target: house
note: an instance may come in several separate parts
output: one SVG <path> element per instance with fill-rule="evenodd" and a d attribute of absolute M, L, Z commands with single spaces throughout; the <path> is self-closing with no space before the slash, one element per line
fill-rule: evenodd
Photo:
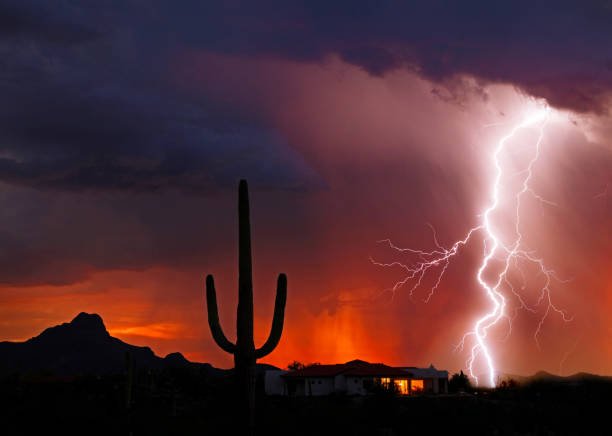
<path fill-rule="evenodd" d="M 438 370 L 432 365 L 428 368 L 404 367 L 393 367 L 378 363 L 374 364 L 359 360 L 354 360 L 343 364 L 325 365 L 315 365 L 299 370 L 290 371 L 274 370 L 265 372 L 265 392 L 269 395 L 302 396 L 318 396 L 339 393 L 351 395 L 367 395 L 377 386 L 394 386 L 401 395 L 412 395 L 424 393 L 448 393 L 448 372 Z"/>

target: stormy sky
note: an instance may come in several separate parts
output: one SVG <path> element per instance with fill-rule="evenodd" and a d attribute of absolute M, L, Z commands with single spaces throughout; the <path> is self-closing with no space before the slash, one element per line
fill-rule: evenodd
<path fill-rule="evenodd" d="M 277 273 L 286 272 L 289 282 L 286 325 L 280 345 L 265 361 L 282 367 L 291 361 L 335 363 L 355 358 L 398 365 L 433 365 L 454 371 L 465 367 L 466 353 L 453 349 L 489 303 L 474 277 L 483 253 L 483 237 L 468 244 L 449 266 L 433 297 L 425 304 L 432 277 L 410 296 L 408 287 L 390 295 L 387 289 L 403 277 L 401 269 L 376 267 L 369 258 L 391 263 L 399 256 L 377 241 L 389 238 L 399 246 L 435 250 L 430 225 L 435 227 L 440 244 L 449 246 L 474 226 L 491 196 L 493 147 L 532 107 L 546 101 L 555 115 L 547 125 L 531 186 L 545 201 L 526 199 L 521 220 L 527 249 L 545 259 L 559 279 L 551 286 L 553 301 L 573 318 L 566 323 L 556 314 L 548 315 L 536 342 L 533 335 L 546 307 L 536 304 L 543 277 L 526 267 L 522 296 L 537 312 L 518 311 L 508 337 L 505 326 L 490 334 L 500 370 L 523 375 L 543 369 L 563 374 L 584 371 L 612 374 L 612 236 L 612 3 L 608 1 L 504 2 L 333 2 L 69 1 L 37 3 L 0 0 L 0 339 L 24 340 L 83 311 L 100 313 L 112 334 L 134 344 L 151 346 L 160 355 L 179 350 L 189 358 L 228 368 L 233 359 L 215 346 L 207 327 L 203 293 L 203 276 L 215 274 L 222 325 L 233 338 L 237 292 L 237 181 L 243 177 L 250 182 L 253 235 L 256 343 L 264 342 L 270 325 Z M 518 165 L 535 132 L 527 132 L 512 144 L 517 153 L 507 158 Z"/>

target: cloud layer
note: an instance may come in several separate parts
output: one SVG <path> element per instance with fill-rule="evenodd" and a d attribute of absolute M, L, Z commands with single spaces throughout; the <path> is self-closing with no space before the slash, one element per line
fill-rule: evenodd
<path fill-rule="evenodd" d="M 172 42 L 146 38 L 154 23 L 148 22 L 139 27 L 137 14 L 134 28 L 126 20 L 130 18 L 119 5 L 83 8 L 69 2 L 57 9 L 30 8 L 17 2 L 11 6 L 3 5 L 3 20 L 8 21 L 0 36 L 1 69 L 0 88 L 3 98 L 0 104 L 0 181 L 44 189 L 153 191 L 168 188 L 197 193 L 232 184 L 242 173 L 261 186 L 296 188 L 317 185 L 317 176 L 284 142 L 278 134 L 231 108 L 216 105 L 180 92 L 168 79 L 168 51 L 173 48 Z"/>

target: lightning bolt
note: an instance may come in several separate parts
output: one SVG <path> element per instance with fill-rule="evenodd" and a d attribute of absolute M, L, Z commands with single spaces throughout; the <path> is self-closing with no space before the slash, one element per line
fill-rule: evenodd
<path fill-rule="evenodd" d="M 495 170 L 495 175 L 491 187 L 491 199 L 489 205 L 482 211 L 478 225 L 468 230 L 464 238 L 456 241 L 447 249 L 439 243 L 434 227 L 429 225 L 433 233 L 433 241 L 436 248 L 430 251 L 399 247 L 393 244 L 389 238 L 377 242 L 386 244 L 394 251 L 415 256 L 417 260 L 410 264 L 398 261 L 387 263 L 383 263 L 370 259 L 375 265 L 386 267 L 401 267 L 407 274 L 390 289 L 393 298 L 396 291 L 410 283 L 409 295 L 412 298 L 415 291 L 422 286 L 423 280 L 430 271 L 435 271 L 433 284 L 423 302 L 428 303 L 439 286 L 452 259 L 478 234 L 483 234 L 484 246 L 482 260 L 476 274 L 476 280 L 491 304 L 490 310 L 475 321 L 472 329 L 464 334 L 456 349 L 462 351 L 468 339 L 474 339 L 466 365 L 472 378 L 478 383 L 478 378 L 474 373 L 474 364 L 480 358 L 488 370 L 488 385 L 494 387 L 497 372 L 492 352 L 487 341 L 488 331 L 504 319 L 508 320 L 509 327 L 507 337 L 511 334 L 513 320 L 520 308 L 536 314 L 536 308 L 528 305 L 522 295 L 513 285 L 508 276 L 513 267 L 523 279 L 522 291 L 526 286 L 525 275 L 521 265 L 531 265 L 537 267 L 538 271 L 544 278 L 544 283 L 540 290 L 535 306 L 546 305 L 534 334 L 534 338 L 539 348 L 538 336 L 547 317 L 552 313 L 557 313 L 565 321 L 571 321 L 570 317 L 553 303 L 550 286 L 553 280 L 563 281 L 556 276 L 555 271 L 547 267 L 543 259 L 536 256 L 533 251 L 528 251 L 523 248 L 523 236 L 521 232 L 521 202 L 524 196 L 529 194 L 542 203 L 550 205 L 555 204 L 538 195 L 530 186 L 534 166 L 540 156 L 540 151 L 546 125 L 550 117 L 550 108 L 546 106 L 517 123 L 508 133 L 499 140 L 492 155 L 492 164 Z M 492 223 L 492 214 L 498 210 L 502 201 L 502 181 L 505 174 L 501 160 L 510 140 L 520 131 L 534 127 L 538 129 L 538 135 L 531 158 L 520 172 L 513 175 L 522 177 L 522 183 L 515 193 L 514 236 L 510 242 L 506 242 Z M 494 280 L 487 280 L 484 274 L 490 271 L 493 260 L 499 260 L 503 266 L 496 274 Z M 519 302 L 512 315 L 507 311 L 508 301 L 512 296 Z"/>

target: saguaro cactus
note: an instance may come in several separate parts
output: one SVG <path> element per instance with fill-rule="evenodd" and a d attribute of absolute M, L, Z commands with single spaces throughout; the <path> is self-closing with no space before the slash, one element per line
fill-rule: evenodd
<path fill-rule="evenodd" d="M 253 433 L 254 421 L 255 387 L 256 373 L 256 361 L 272 352 L 280 341 L 284 320 L 284 312 L 286 301 L 287 280 L 285 274 L 280 274 L 278 279 L 273 321 L 271 331 L 267 340 L 261 348 L 255 348 L 253 337 L 253 297 L 251 248 L 248 188 L 246 180 L 241 180 L 239 184 L 239 198 L 238 202 L 239 216 L 239 268 L 238 289 L 239 297 L 237 311 L 237 339 L 235 344 L 231 343 L 226 337 L 220 325 L 219 320 L 214 282 L 212 275 L 208 275 L 206 279 L 206 292 L 209 324 L 214 340 L 220 348 L 234 356 L 236 380 L 242 405 L 245 422 L 248 426 L 249 433 Z"/>

